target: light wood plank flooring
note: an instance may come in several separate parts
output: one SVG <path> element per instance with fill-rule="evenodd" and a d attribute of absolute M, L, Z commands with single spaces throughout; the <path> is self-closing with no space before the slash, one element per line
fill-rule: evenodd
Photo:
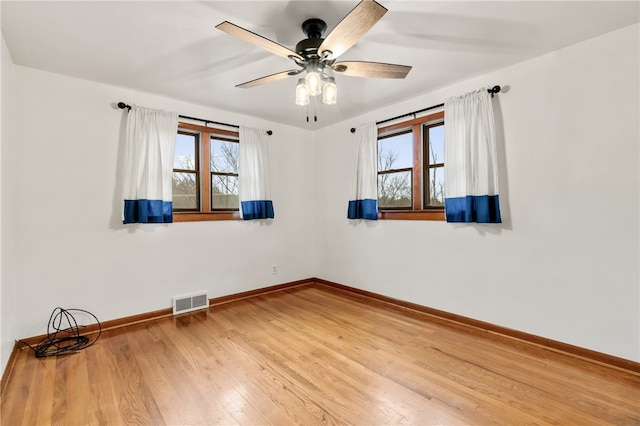
<path fill-rule="evenodd" d="M 365 298 L 319 285 L 307 285 L 212 307 L 205 311 L 142 323 L 104 332 L 97 344 L 77 354 L 37 360 L 30 350 L 21 351 L 2 397 L 1 418 L 3 425 L 82 425 L 91 424 L 198 425 L 233 424 L 258 425 L 324 424 L 507 425 L 533 424 L 590 425 L 640 425 L 640 377 L 635 373 L 609 368 L 513 340 L 412 312 L 403 312 Z"/>

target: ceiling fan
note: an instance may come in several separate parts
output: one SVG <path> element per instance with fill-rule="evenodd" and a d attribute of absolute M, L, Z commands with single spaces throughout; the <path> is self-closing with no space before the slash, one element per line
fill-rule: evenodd
<path fill-rule="evenodd" d="M 299 68 L 276 73 L 239 84 L 235 87 L 249 88 L 276 81 L 307 72 L 306 79 L 299 79 L 296 89 L 296 103 L 300 105 L 308 105 L 310 96 L 316 96 L 323 92 L 323 103 L 335 103 L 336 86 L 331 72 L 341 75 L 370 78 L 405 78 L 412 66 L 376 62 L 356 61 L 346 61 L 336 62 L 336 59 L 344 53 L 369 31 L 388 10 L 373 0 L 362 0 L 355 8 L 350 11 L 326 37 L 321 38 L 328 27 L 323 20 L 316 18 L 308 19 L 302 23 L 302 31 L 307 37 L 296 44 L 295 51 L 262 36 L 227 21 L 220 23 L 216 28 L 239 39 L 253 44 L 273 54 L 293 60 Z"/>

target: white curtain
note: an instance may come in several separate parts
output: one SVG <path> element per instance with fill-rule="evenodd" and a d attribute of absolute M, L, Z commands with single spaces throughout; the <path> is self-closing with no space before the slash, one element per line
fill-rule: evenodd
<path fill-rule="evenodd" d="M 355 142 L 352 167 L 352 174 L 350 200 L 348 206 L 348 219 L 358 219 L 377 220 L 378 215 L 377 184 L 377 128 L 374 122 L 370 122 L 357 127 L 355 133 Z"/>
<path fill-rule="evenodd" d="M 173 222 L 172 203 L 172 177 L 174 154 L 177 129 L 177 113 L 151 109 L 133 105 L 128 114 L 126 143 L 123 168 L 123 194 L 124 202 L 123 223 L 169 223 Z"/>
<path fill-rule="evenodd" d="M 273 202 L 270 198 L 269 176 L 268 169 L 268 153 L 267 134 L 264 130 L 240 126 L 239 161 L 239 195 L 241 216 L 245 220 L 274 218 Z"/>
<path fill-rule="evenodd" d="M 457 97 L 445 100 L 445 213 L 448 222 L 500 223 L 501 219 L 499 206 L 497 156 L 494 118 L 491 98 L 487 90 L 485 88 Z"/>

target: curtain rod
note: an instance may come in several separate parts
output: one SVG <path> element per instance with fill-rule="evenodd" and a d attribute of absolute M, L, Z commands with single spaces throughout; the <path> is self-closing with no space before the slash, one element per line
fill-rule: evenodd
<path fill-rule="evenodd" d="M 205 126 L 210 123 L 215 124 L 237 128 L 241 127 L 238 125 L 230 124 L 226 123 L 197 118 L 183 115 L 180 115 L 177 117 L 187 119 L 204 122 Z M 117 105 L 120 109 L 125 109 L 125 108 L 129 111 L 131 108 L 131 106 L 123 102 L 118 102 Z M 268 135 L 272 135 L 274 133 L 270 130 L 266 130 Z"/>
<path fill-rule="evenodd" d="M 416 114 L 428 111 L 434 109 L 439 108 L 444 106 L 444 103 L 440 103 L 442 104 L 435 105 L 425 108 L 411 112 L 407 113 L 401 115 L 376 122 L 376 126 L 377 125 L 391 121 L 401 118 L 413 115 L 415 117 Z M 501 92 L 501 87 L 497 85 L 487 90 L 490 94 L 493 99 L 494 94 Z M 357 130 L 354 128 L 350 128 L 351 133 L 353 133 Z"/>

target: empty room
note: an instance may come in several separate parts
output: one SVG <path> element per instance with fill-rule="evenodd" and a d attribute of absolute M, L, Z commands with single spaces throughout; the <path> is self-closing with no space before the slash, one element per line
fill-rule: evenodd
<path fill-rule="evenodd" d="M 636 1 L 406 1 L 386 0 L 270 1 L 1 1 L 0 73 L 0 423 L 4 425 L 293 425 L 338 424 L 485 425 L 489 424 L 640 425 L 640 3 Z"/>

